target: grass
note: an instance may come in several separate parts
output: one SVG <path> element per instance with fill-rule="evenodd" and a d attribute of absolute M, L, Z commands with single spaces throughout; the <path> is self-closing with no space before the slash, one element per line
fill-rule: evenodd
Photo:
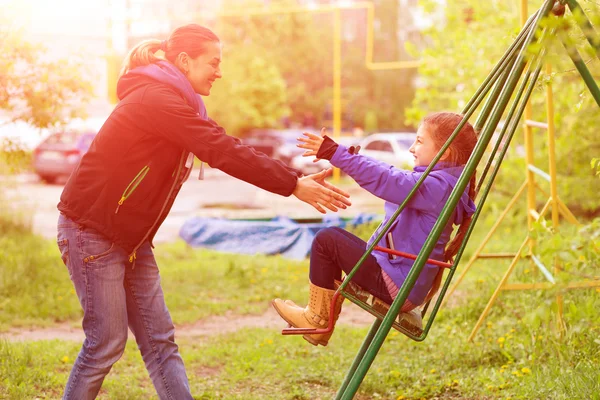
<path fill-rule="evenodd" d="M 357 399 L 600 399 L 600 295 L 598 289 L 559 292 L 564 298 L 564 318 L 567 328 L 562 338 L 555 326 L 555 297 L 559 291 L 503 292 L 473 343 L 465 341 L 508 265 L 506 260 L 487 260 L 476 263 L 447 307 L 442 309 L 428 338 L 423 343 L 416 343 L 392 330 L 360 388 Z M 369 328 L 339 324 L 328 348 L 314 348 L 299 337 L 281 336 L 277 329 L 245 328 L 232 333 L 197 337 L 182 336 L 178 341 L 196 399 L 316 400 L 333 398 Z M 176 324 L 192 323 L 212 315 L 264 314 L 270 299 L 279 296 L 306 303 L 308 261 L 296 262 L 277 257 L 232 255 L 191 249 L 180 242 L 156 248 L 168 305 Z M 79 323 L 81 313 L 65 268 L 62 264 L 55 244 L 30 234 L 26 227 L 15 223 L 5 227 L 0 240 L 0 327 L 4 330 L 15 327 L 48 326 L 58 322 Z M 76 342 L 54 340 L 31 342 L 0 342 L 0 399 L 59 399 L 80 345 Z M 124 355 L 105 380 L 99 399 L 148 399 L 156 396 L 135 344 L 129 341 Z M 540 252 L 547 257 L 558 253 L 577 274 L 600 275 L 598 254 L 580 234 L 567 228 L 559 239 L 545 238 L 543 227 L 539 227 Z M 512 220 L 486 248 L 489 252 L 516 250 L 526 233 L 514 215 Z M 515 272 L 512 281 L 527 282 L 542 279 L 527 261 L 522 261 Z M 495 219 L 488 212 L 475 232 L 469 249 L 476 247 Z M 561 274 L 561 278 L 580 280 L 580 275 Z M 358 232 L 364 237 L 373 227 Z"/>

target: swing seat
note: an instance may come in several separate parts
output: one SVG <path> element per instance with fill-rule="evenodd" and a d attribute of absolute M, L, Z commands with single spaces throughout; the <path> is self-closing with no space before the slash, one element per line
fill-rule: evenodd
<path fill-rule="evenodd" d="M 349 295 L 367 305 L 364 309 L 379 319 L 383 319 L 389 310 L 390 305 L 365 290 L 354 282 L 350 281 L 343 292 L 344 295 Z M 402 333 L 407 332 L 415 336 L 420 336 L 423 332 L 423 326 L 422 315 L 418 307 L 406 313 L 400 312 L 391 326 Z M 357 305 L 362 306 L 359 302 Z"/>

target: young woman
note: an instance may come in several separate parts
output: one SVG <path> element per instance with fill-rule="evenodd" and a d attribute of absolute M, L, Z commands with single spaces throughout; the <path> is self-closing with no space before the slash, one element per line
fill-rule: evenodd
<path fill-rule="evenodd" d="M 416 140 L 410 149 L 415 159 L 414 171 L 403 170 L 355 153 L 327 137 L 306 133 L 299 146 L 308 150 L 304 155 L 328 160 L 351 177 L 362 187 L 385 201 L 385 217 L 380 227 L 384 226 L 406 197 L 451 134 L 462 120 L 462 115 L 443 112 L 426 117 L 418 130 Z M 380 232 L 378 228 L 367 243 L 340 228 L 325 228 L 318 232 L 313 242 L 310 261 L 310 301 L 306 308 L 299 307 L 289 300 L 276 299 L 271 303 L 283 319 L 294 327 L 313 328 L 324 328 L 328 325 L 330 305 L 336 288 L 335 281 L 341 279 L 342 271 L 349 273 L 372 242 Z M 418 254 L 435 223 L 477 142 L 477 135 L 472 126 L 467 122 L 442 157 L 424 181 L 415 195 L 400 214 L 387 235 L 378 245 L 390 248 L 390 236 L 396 250 Z M 386 303 L 391 304 L 399 291 L 413 265 L 413 260 L 400 257 L 391 257 L 386 253 L 374 250 L 360 267 L 352 281 Z M 452 259 L 456 253 L 475 210 L 475 175 L 473 175 L 469 187 L 462 196 L 452 218 L 444 230 L 429 258 L 444 261 Z M 440 268 L 426 264 L 400 311 L 407 312 L 422 304 L 437 291 L 442 276 Z M 304 335 L 305 339 L 314 345 L 326 345 L 332 333 L 319 335 Z M 457 235 L 447 247 L 454 225 L 461 225 Z M 341 295 L 335 308 L 335 319 L 339 315 L 343 299 Z"/>
<path fill-rule="evenodd" d="M 208 96 L 215 80 L 220 79 L 221 47 L 218 37 L 208 29 L 198 25 L 186 25 L 175 30 L 166 41 L 147 40 L 132 49 L 125 62 L 117 87 L 119 102 L 106 121 L 64 188 L 58 207 L 61 213 L 58 223 L 58 244 L 84 312 L 83 327 L 86 337 L 72 370 L 64 394 L 65 399 L 92 399 L 96 397 L 106 375 L 125 350 L 128 328 L 133 332 L 156 391 L 161 399 L 192 399 L 183 362 L 174 339 L 174 327 L 163 296 L 158 269 L 152 248 L 153 237 L 168 213 L 183 183 L 191 172 L 194 155 L 211 166 L 268 191 L 285 196 L 293 195 L 324 213 L 326 208 L 334 211 L 349 205 L 348 194 L 325 182 L 327 171 L 305 177 L 281 163 L 244 146 L 208 117 L 200 95 Z M 160 49 L 165 58 L 156 56 Z"/>

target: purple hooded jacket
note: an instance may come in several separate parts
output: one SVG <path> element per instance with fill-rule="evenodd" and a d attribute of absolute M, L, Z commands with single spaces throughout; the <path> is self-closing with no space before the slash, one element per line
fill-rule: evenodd
<path fill-rule="evenodd" d="M 397 219 L 391 230 L 396 250 L 418 254 L 435 223 L 462 171 L 463 166 L 453 166 L 443 162 L 438 162 Z M 331 164 L 339 168 L 354 179 L 362 187 L 385 201 L 385 215 L 381 224 L 368 241 L 369 246 L 425 171 L 426 167 L 415 167 L 413 171 L 402 170 L 360 154 L 351 154 L 345 146 L 339 145 L 331 160 Z M 475 212 L 475 205 L 468 195 L 468 186 L 446 227 L 443 231 L 429 258 L 443 261 L 444 250 L 451 236 L 453 223 L 457 225 Z M 381 267 L 399 288 L 403 284 L 413 264 L 413 260 L 401 257 L 390 259 L 387 253 L 376 251 L 372 252 Z M 431 287 L 439 267 L 426 263 L 407 299 L 414 304 L 421 305 Z M 384 247 L 388 247 L 385 237 L 377 245 Z"/>

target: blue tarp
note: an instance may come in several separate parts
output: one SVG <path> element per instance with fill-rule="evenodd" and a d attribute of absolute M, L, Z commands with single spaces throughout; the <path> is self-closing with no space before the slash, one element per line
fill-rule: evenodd
<path fill-rule="evenodd" d="M 321 222 L 300 223 L 287 217 L 279 216 L 268 221 L 262 220 L 231 220 L 227 219 L 194 217 L 185 222 L 179 232 L 180 237 L 193 247 L 203 247 L 225 252 L 248 254 L 255 254 L 259 253 L 269 255 L 280 254 L 287 258 L 302 259 L 309 255 L 313 238 L 319 230 L 325 227 L 337 226 L 342 228 L 359 225 L 374 220 L 378 216 L 367 214 L 361 214 L 350 220 L 345 220 L 336 215 L 327 215 Z"/>

